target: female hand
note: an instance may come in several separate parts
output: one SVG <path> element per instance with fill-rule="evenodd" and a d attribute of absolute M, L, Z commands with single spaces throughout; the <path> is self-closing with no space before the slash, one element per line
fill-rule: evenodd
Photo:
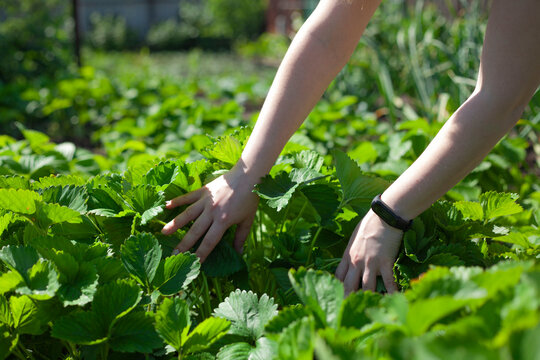
<path fill-rule="evenodd" d="M 386 288 L 389 293 L 397 291 L 397 285 L 394 280 L 393 275 L 393 264 L 396 258 L 403 236 L 403 232 L 384 223 L 371 209 L 363 219 L 357 226 L 354 231 L 335 274 L 337 278 L 343 281 L 346 295 L 351 292 L 357 290 L 360 284 L 363 290 L 368 290 L 375 291 L 376 283 L 376 279 L 378 275 L 382 276 L 383 281 Z"/>
<path fill-rule="evenodd" d="M 163 234 L 170 235 L 193 220 L 195 221 L 180 243 L 176 247 L 173 253 L 188 251 L 204 234 L 202 242 L 196 252 L 202 263 L 221 239 L 225 231 L 234 224 L 238 224 L 233 245 L 237 251 L 241 252 L 245 241 L 248 235 L 256 213 L 259 198 L 252 191 L 255 182 L 249 179 L 240 166 L 235 166 L 232 170 L 199 189 L 175 198 L 166 203 L 166 209 L 172 209 L 181 205 L 192 204 L 161 229 Z"/>

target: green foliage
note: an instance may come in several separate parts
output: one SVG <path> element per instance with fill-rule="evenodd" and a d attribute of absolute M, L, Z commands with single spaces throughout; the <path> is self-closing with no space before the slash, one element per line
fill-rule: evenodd
<path fill-rule="evenodd" d="M 0 84 L 7 84 L 13 81 L 20 81 L 25 78 L 30 79 L 38 77 L 52 76 L 65 71 L 65 66 L 70 63 L 70 49 L 67 25 L 69 8 L 62 1 L 52 0 L 41 1 L 33 0 L 24 0 L 20 1 L 7 1 L 2 4 L 3 19 L 0 25 L 0 48 L 3 54 L 13 54 L 4 59 L 0 65 Z M 1 99 L 0 103 L 1 107 L 8 104 L 3 102 L 10 99 Z"/>
<path fill-rule="evenodd" d="M 256 188 L 261 203 L 241 256 L 233 249 L 234 227 L 226 232 L 223 239 L 203 264 L 191 253 L 169 256 L 192 224 L 167 237 L 161 234 L 161 228 L 186 208 L 165 209 L 164 201 L 195 190 L 228 170 L 237 162 L 267 90 L 275 70 L 251 64 L 235 56 L 195 52 L 173 55 L 89 53 L 88 63 L 97 63 L 54 81 L 27 82 L 18 74 L 8 73 L 19 80 L 0 85 L 0 116 L 8 126 L 0 139 L 0 358 L 28 357 L 108 359 L 134 357 L 201 359 L 239 359 L 478 358 L 482 359 L 537 358 L 540 315 L 539 250 L 540 199 L 535 156 L 537 97 L 533 99 L 515 130 L 466 178 L 417 219 L 406 234 L 393 271 L 402 291 L 391 295 L 359 290 L 344 298 L 343 285 L 332 276 L 353 230 L 369 207 L 369 202 L 418 157 L 445 121 L 472 89 L 470 80 L 476 76 L 477 58 L 463 55 L 478 53 L 483 29 L 474 18 L 474 4 L 464 17 L 447 24 L 430 8 L 409 10 L 396 2 L 383 2 L 381 14 L 375 17 L 353 58 L 282 152 L 270 173 Z M 155 31 L 156 43 L 183 38 L 183 46 L 228 46 L 226 38 L 252 22 L 237 20 L 260 5 L 240 9 L 238 2 L 214 1 L 204 3 L 182 2 L 181 24 L 169 23 Z M 121 21 L 107 20 L 100 36 L 112 46 L 126 34 Z M 267 50 L 274 40 L 262 38 L 255 46 L 257 60 L 265 64 L 280 57 Z M 37 10 L 26 18 L 10 17 L 0 25 L 0 38 L 5 25 L 33 20 Z M 34 77 L 29 51 L 17 65 Z M 3 66 L 12 66 L 19 56 L 15 53 Z M 227 16 L 228 25 L 215 16 Z M 84 147 L 101 147 L 95 153 Z"/>
<path fill-rule="evenodd" d="M 265 326 L 277 313 L 277 305 L 274 305 L 273 300 L 265 294 L 258 299 L 257 295 L 251 292 L 241 291 L 238 289 L 227 297 L 214 312 L 215 316 L 229 320 L 231 324 L 230 334 L 238 335 L 249 339 L 254 342 L 261 337 Z"/>
<path fill-rule="evenodd" d="M 128 48 L 134 45 L 135 40 L 135 36 L 129 28 L 125 19 L 119 16 L 107 15 L 102 15 L 98 13 L 93 13 L 90 17 L 91 29 L 87 36 L 87 40 L 92 47 L 103 50 L 120 50 Z"/>

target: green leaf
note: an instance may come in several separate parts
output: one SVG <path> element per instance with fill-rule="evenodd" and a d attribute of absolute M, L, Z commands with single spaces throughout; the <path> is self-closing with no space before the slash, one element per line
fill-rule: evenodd
<path fill-rule="evenodd" d="M 278 358 L 281 360 L 312 360 L 313 358 L 315 333 L 314 328 L 314 321 L 310 318 L 302 318 L 302 319 L 294 322 L 281 333 L 278 340 Z"/>
<path fill-rule="evenodd" d="M 242 154 L 242 142 L 235 137 L 230 135 L 226 135 L 221 137 L 209 147 L 200 152 L 205 156 L 205 157 L 218 160 L 228 165 L 234 166 Z"/>
<path fill-rule="evenodd" d="M 29 269 L 27 273 L 27 278 L 24 286 L 19 286 L 16 290 L 19 294 L 26 295 L 37 300 L 46 300 L 55 296 L 56 292 L 60 287 L 60 284 L 58 280 L 58 275 L 54 267 L 50 261 L 41 259 Z"/>
<path fill-rule="evenodd" d="M 141 214 L 141 225 L 145 225 L 149 221 L 158 215 L 163 212 L 165 204 L 164 193 L 156 191 L 156 189 L 149 185 L 140 185 L 128 191 L 125 196 L 128 202 L 132 205 L 134 210 Z"/>
<path fill-rule="evenodd" d="M 189 285 L 198 275 L 200 271 L 200 263 L 196 255 L 188 253 L 182 253 L 168 257 L 161 261 L 159 265 L 152 283 L 152 286 L 162 294 L 167 296 L 175 294 Z"/>
<path fill-rule="evenodd" d="M 304 306 L 299 304 L 286 307 L 279 311 L 277 315 L 270 320 L 265 327 L 265 333 L 280 333 L 287 327 L 292 323 L 302 318 L 310 315 L 312 313 Z"/>
<path fill-rule="evenodd" d="M 102 327 L 109 330 L 116 320 L 124 316 L 134 309 L 140 301 L 142 296 L 142 292 L 139 288 L 133 281 L 121 280 L 116 280 L 118 281 L 106 284 L 99 288 L 95 294 L 92 304 L 92 310 L 98 317 Z"/>
<path fill-rule="evenodd" d="M 21 169 L 23 173 L 29 174 L 31 179 L 36 180 L 44 176 L 48 176 L 52 173 L 55 173 L 59 171 L 66 171 L 69 169 L 68 162 L 64 159 L 59 157 L 59 153 L 54 155 L 24 155 L 20 157 L 19 162 Z"/>
<path fill-rule="evenodd" d="M 18 126 L 18 127 L 21 132 L 26 140 L 27 140 L 32 148 L 40 147 L 40 146 L 45 144 L 49 142 L 50 138 L 45 134 L 41 132 L 35 130 L 25 129 L 22 125 Z"/>
<path fill-rule="evenodd" d="M 69 185 L 65 186 L 53 186 L 43 189 L 42 194 L 43 201 L 60 205 L 65 206 L 82 214 L 87 211 L 87 205 L 88 195 L 86 192 L 86 188 L 82 186 Z"/>
<path fill-rule="evenodd" d="M 210 169 L 211 165 L 207 160 L 200 160 L 190 163 L 178 163 L 177 172 L 172 183 L 173 186 L 169 186 L 165 191 L 167 199 L 170 199 L 181 194 L 195 190 L 203 186 L 203 175 Z"/>
<path fill-rule="evenodd" d="M 424 333 L 434 324 L 446 316 L 468 305 L 469 301 L 466 299 L 456 299 L 451 296 L 436 297 L 438 298 L 423 299 L 409 304 L 409 310 L 407 314 L 407 325 L 411 335 L 418 336 Z"/>
<path fill-rule="evenodd" d="M 293 169 L 289 175 L 284 170 L 273 177 L 269 176 L 264 177 L 260 183 L 256 185 L 254 192 L 258 194 L 263 199 L 267 200 L 267 204 L 278 211 L 287 206 L 297 188 L 314 180 L 321 178 L 323 175 L 312 169 L 304 168 L 302 169 Z"/>
<path fill-rule="evenodd" d="M 260 338 L 264 333 L 264 328 L 269 321 L 277 314 L 277 305 L 274 304 L 273 299 L 264 294 L 258 299 L 257 295 L 250 291 L 248 292 L 238 289 L 231 293 L 214 311 L 214 316 L 221 317 L 231 321 L 231 326 L 230 333 L 233 334 L 251 338 L 253 340 Z"/>
<path fill-rule="evenodd" d="M 53 260 L 60 273 L 60 281 L 61 285 L 58 291 L 58 295 L 64 306 L 77 305 L 81 306 L 92 301 L 94 295 L 97 289 L 98 281 L 98 276 L 95 266 L 89 263 L 85 262 L 78 263 L 76 259 L 70 254 L 59 251 L 54 255 Z"/>
<path fill-rule="evenodd" d="M 321 168 L 324 163 L 324 157 L 314 151 L 310 150 L 305 150 L 298 153 L 293 154 L 293 158 L 294 162 L 293 165 L 297 168 L 307 168 L 312 169 L 318 172 Z"/>
<path fill-rule="evenodd" d="M 371 322 L 365 311 L 367 309 L 378 305 L 379 302 L 382 297 L 380 294 L 369 291 L 358 291 L 350 294 L 344 301 L 341 306 L 338 318 L 338 327 L 350 327 L 359 329 L 363 326 Z"/>
<path fill-rule="evenodd" d="M 0 294 L 4 294 L 12 291 L 16 288 L 20 286 L 24 281 L 20 274 L 14 271 L 10 271 L 0 275 Z"/>
<path fill-rule="evenodd" d="M 40 202 L 42 199 L 41 195 L 33 191 L 29 190 L 4 189 L 0 189 L 0 208 L 10 211 L 18 213 L 27 214 L 32 214 L 36 212 L 36 202 Z"/>
<path fill-rule="evenodd" d="M 135 311 L 118 320 L 114 326 L 108 342 L 114 351 L 125 352 L 150 353 L 155 349 L 164 346 L 153 325 L 154 316 L 150 313 L 139 311 Z"/>
<path fill-rule="evenodd" d="M 10 224 L 18 220 L 18 216 L 17 216 L 13 213 L 9 212 L 5 214 L 0 216 L 0 236 L 2 235 L 4 231 L 8 228 Z"/>
<path fill-rule="evenodd" d="M 155 320 L 156 320 L 155 329 L 164 341 L 178 351 L 181 349 L 184 342 L 190 329 L 189 307 L 185 301 L 177 297 L 173 298 L 165 298 L 157 310 Z"/>
<path fill-rule="evenodd" d="M 202 271 L 208 276 L 215 277 L 223 277 L 231 275 L 238 272 L 246 267 L 245 262 L 240 254 L 232 247 L 231 242 L 233 234 L 232 230 L 228 230 L 223 237 L 201 266 Z"/>
<path fill-rule="evenodd" d="M 25 281 L 28 281 L 28 277 L 27 272 L 33 265 L 37 263 L 40 257 L 35 249 L 31 247 L 25 246 L 17 246 L 9 245 L 3 247 L 0 251 L 0 259 L 12 270 L 16 271 L 23 277 Z"/>
<path fill-rule="evenodd" d="M 482 205 L 484 212 L 485 220 L 489 220 L 497 217 L 511 215 L 519 213 L 523 211 L 523 209 L 520 205 L 515 202 L 519 196 L 517 194 L 509 193 L 498 193 L 493 191 L 489 191 L 491 192 L 483 193 L 480 197 L 480 204 Z"/>
<path fill-rule="evenodd" d="M 86 345 L 93 345 L 102 343 L 107 340 L 107 329 L 102 327 L 99 315 L 93 312 L 74 312 L 59 318 L 53 322 L 51 335 L 54 337 L 77 344 Z"/>
<path fill-rule="evenodd" d="M 14 346 L 14 341 L 11 336 L 11 335 L 7 326 L 5 325 L 0 324 L 0 359 L 5 359 L 10 355 L 11 351 L 11 350 Z M 16 337 L 15 343 L 18 342 Z"/>
<path fill-rule="evenodd" d="M 255 343 L 255 347 L 245 342 L 237 342 L 226 345 L 222 347 L 216 357 L 216 360 L 263 360 L 274 359 L 277 354 L 276 344 L 270 340 L 264 337 L 261 337 Z"/>
<path fill-rule="evenodd" d="M 32 188 L 35 190 L 39 189 L 43 189 L 54 186 L 58 186 L 62 187 L 69 186 L 81 186 L 85 185 L 86 181 L 82 177 L 75 175 L 51 175 L 47 177 L 41 177 L 39 180 L 32 183 Z"/>
<path fill-rule="evenodd" d="M 30 298 L 26 296 L 17 297 L 12 295 L 9 300 L 9 306 L 11 313 L 11 319 L 12 321 L 11 326 L 15 329 L 18 334 L 25 334 L 38 335 L 43 333 L 42 324 L 38 315 L 38 308 Z"/>
<path fill-rule="evenodd" d="M 184 341 L 182 348 L 184 353 L 195 353 L 206 349 L 226 334 L 231 325 L 230 322 L 224 319 L 210 317 L 200 323 L 192 330 Z"/>
<path fill-rule="evenodd" d="M 30 188 L 30 186 L 29 182 L 25 177 L 18 175 L 3 175 L 1 176 L 0 177 L 0 188 L 11 189 L 22 189 L 26 190 Z"/>
<path fill-rule="evenodd" d="M 475 202 L 463 201 L 459 201 L 461 202 L 456 202 L 452 205 L 456 208 L 461 212 L 465 220 L 480 221 L 484 219 L 484 213 L 482 207 L 479 203 Z"/>
<path fill-rule="evenodd" d="M 332 220 L 333 220 L 335 213 L 339 206 L 338 196 L 332 187 L 324 184 L 313 184 L 302 188 L 301 192 L 302 192 L 320 217 L 320 224 L 326 224 Z"/>
<path fill-rule="evenodd" d="M 142 181 L 145 184 L 160 187 L 160 190 L 163 190 L 170 184 L 174 181 L 179 172 L 178 167 L 176 163 L 171 161 L 165 161 L 155 165 L 143 176 Z"/>
<path fill-rule="evenodd" d="M 267 200 L 267 205 L 279 211 L 287 206 L 299 184 L 292 181 L 288 174 L 284 172 L 280 172 L 274 177 L 267 176 L 263 178 L 261 182 L 256 185 L 256 190 L 253 191 L 261 198 Z"/>
<path fill-rule="evenodd" d="M 343 284 L 330 274 L 322 271 L 307 270 L 302 267 L 297 270 L 293 269 L 289 270 L 289 278 L 296 293 L 302 302 L 312 310 L 322 325 L 326 326 L 337 327 L 339 313 L 344 297 L 344 291 Z"/>
<path fill-rule="evenodd" d="M 506 243 L 513 244 L 520 246 L 526 249 L 532 248 L 535 246 L 529 241 L 528 237 L 521 233 L 511 233 L 506 235 L 498 237 L 493 237 L 492 240 Z"/>
<path fill-rule="evenodd" d="M 361 214 L 367 213 L 370 206 L 371 202 L 375 196 L 382 193 L 391 183 L 381 178 L 368 175 L 362 172 L 358 164 L 347 156 L 344 152 L 336 150 L 334 154 L 336 161 L 336 175 L 341 185 L 343 196 L 341 207 L 348 205 L 352 206 L 354 210 Z"/>
<path fill-rule="evenodd" d="M 142 233 L 129 237 L 121 248 L 121 258 L 125 267 L 132 276 L 142 285 L 149 288 L 150 284 L 154 278 L 162 256 L 162 250 L 157 240 L 152 234 L 146 233 Z"/>
<path fill-rule="evenodd" d="M 111 191 L 104 188 L 97 188 L 89 190 L 90 198 L 89 196 L 88 204 L 89 212 L 97 215 L 104 216 L 114 216 L 119 213 L 123 211 L 126 206 L 125 205 L 118 195 L 114 195 L 109 192 Z"/>
<path fill-rule="evenodd" d="M 41 203 L 36 214 L 36 220 L 40 227 L 44 229 L 53 224 L 61 223 L 65 222 L 72 223 L 82 223 L 82 218 L 80 213 L 74 210 L 67 207 L 52 203 L 51 204 Z"/>
<path fill-rule="evenodd" d="M 14 322 L 12 313 L 8 299 L 3 295 L 0 295 L 0 322 L 9 326 L 12 327 L 14 326 Z"/>

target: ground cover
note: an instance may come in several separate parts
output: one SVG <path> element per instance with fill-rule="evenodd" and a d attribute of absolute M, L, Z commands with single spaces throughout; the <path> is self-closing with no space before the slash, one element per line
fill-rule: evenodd
<path fill-rule="evenodd" d="M 475 57 L 456 58 L 453 54 L 479 51 L 478 35 L 471 32 L 467 42 L 452 43 L 451 39 L 463 38 L 476 23 L 464 18 L 445 28 L 431 11 L 405 24 L 389 16 L 384 25 L 377 19 L 355 56 L 281 154 L 270 174 L 255 189 L 262 200 L 242 256 L 232 249 L 233 228 L 203 265 L 190 253 L 171 255 L 172 248 L 183 238 L 186 228 L 170 236 L 161 235 L 160 228 L 181 210 L 165 210 L 164 201 L 199 187 L 231 168 L 239 157 L 275 69 L 239 59 L 236 55 L 194 52 L 190 54 L 85 54 L 89 66 L 55 81 L 25 88 L 3 119 L 10 119 L 0 140 L 0 358 L 41 359 L 272 359 L 445 358 L 532 359 L 540 353 L 536 339 L 540 334 L 540 184 L 537 177 L 538 95 L 533 100 L 518 125 L 475 170 L 414 222 L 413 229 L 406 234 L 393 272 L 402 292 L 388 296 L 380 283 L 376 293 L 359 291 L 345 298 L 342 284 L 332 276 L 354 227 L 366 212 L 370 201 L 418 157 L 462 97 L 467 96 L 476 64 Z M 413 49 L 433 54 L 425 64 L 414 63 Z M 387 50 L 388 64 L 381 62 L 374 48 Z M 387 45 L 400 41 L 407 51 Z"/>

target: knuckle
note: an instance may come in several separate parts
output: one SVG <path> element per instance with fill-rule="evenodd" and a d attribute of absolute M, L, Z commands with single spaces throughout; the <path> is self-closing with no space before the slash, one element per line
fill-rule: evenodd
<path fill-rule="evenodd" d="M 364 260 L 362 254 L 361 254 L 357 252 L 351 252 L 350 255 L 350 261 L 355 265 L 360 265 Z"/>

